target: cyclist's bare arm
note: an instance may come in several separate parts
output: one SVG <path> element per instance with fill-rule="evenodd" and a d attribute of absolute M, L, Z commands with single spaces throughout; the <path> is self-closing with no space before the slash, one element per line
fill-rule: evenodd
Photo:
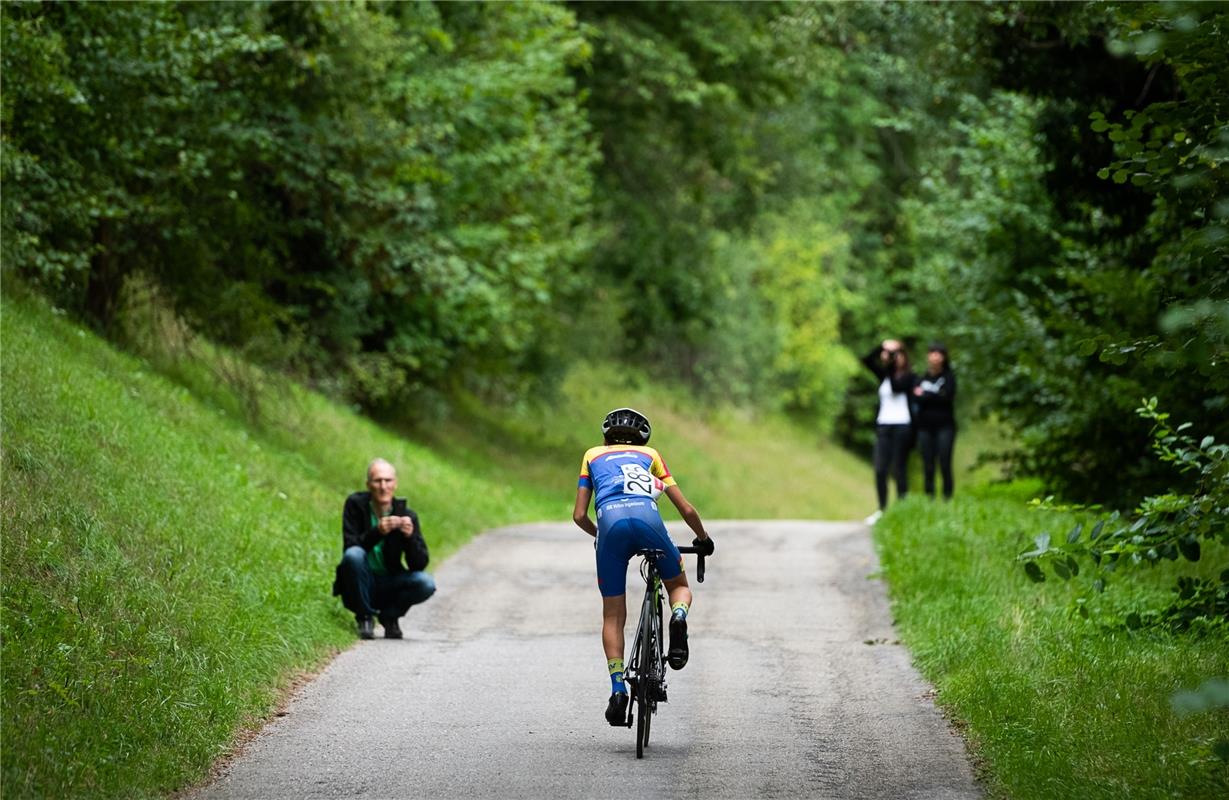
<path fill-rule="evenodd" d="M 589 516 L 588 510 L 592 492 L 591 488 L 578 486 L 573 515 L 574 523 L 591 536 L 597 536 L 597 528 Z"/>
<path fill-rule="evenodd" d="M 700 539 L 709 539 L 708 535 L 704 528 L 700 516 L 696 510 L 685 497 L 677 484 L 666 488 L 665 493 L 675 506 L 686 523 Z"/>

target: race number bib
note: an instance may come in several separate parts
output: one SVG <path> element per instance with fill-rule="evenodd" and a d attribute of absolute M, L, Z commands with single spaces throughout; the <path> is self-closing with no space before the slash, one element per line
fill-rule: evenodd
<path fill-rule="evenodd" d="M 655 498 L 664 490 L 664 485 L 661 480 L 657 478 L 639 464 L 624 464 L 620 466 L 623 476 L 623 494 Z"/>

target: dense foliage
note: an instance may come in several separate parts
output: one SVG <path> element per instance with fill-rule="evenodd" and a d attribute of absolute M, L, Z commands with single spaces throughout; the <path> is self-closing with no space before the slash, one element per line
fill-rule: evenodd
<path fill-rule="evenodd" d="M 1079 499 L 1128 505 L 1168 487 L 1169 470 L 1148 456 L 1148 428 L 1131 413 L 1140 398 L 1155 395 L 1175 418 L 1201 421 L 1203 431 L 1223 442 L 1229 433 L 1229 283 L 1226 278 L 1229 205 L 1229 61 L 1226 57 L 1226 9 L 1216 4 L 1005 6 L 995 27 L 999 83 L 1030 102 L 1018 106 L 1031 134 L 1023 149 L 1036 152 L 981 161 L 998 180 L 973 189 L 974 202 L 994 212 L 980 241 L 966 241 L 971 263 L 937 284 L 947 292 L 961 288 L 956 310 L 968 312 L 961 330 L 991 404 L 1023 434 L 1024 463 L 1066 494 Z M 1021 138 L 981 140 L 978 131 L 957 154 L 989 146 L 1005 155 Z"/>
<path fill-rule="evenodd" d="M 1137 410 L 1140 416 L 1152 421 L 1152 448 L 1158 460 L 1191 477 L 1191 492 L 1169 492 L 1145 498 L 1128 517 L 1116 510 L 1098 519 L 1085 530 L 1085 521 L 1077 522 L 1063 538 L 1055 540 L 1048 531 L 1037 536 L 1033 547 L 1020 555 L 1029 578 L 1038 583 L 1046 581 L 1045 565 L 1062 581 L 1079 576 L 1083 562 L 1088 592 L 1077 599 L 1075 608 L 1082 617 L 1090 618 L 1089 597 L 1104 592 L 1112 574 L 1122 569 L 1123 574 L 1141 566 L 1154 567 L 1165 560 L 1199 562 L 1207 550 L 1220 555 L 1229 547 L 1229 444 L 1217 443 L 1212 435 L 1195 439 L 1190 421 L 1171 428 L 1168 413 L 1158 410 L 1155 396 Z M 1178 572 L 1172 601 L 1162 608 L 1132 609 L 1120 621 L 1132 629 L 1153 623 L 1181 631 L 1193 628 L 1229 627 L 1229 568 L 1223 568 L 1216 577 L 1200 577 Z"/>
<path fill-rule="evenodd" d="M 569 13 L 551 5 L 209 4 L 4 4 L 4 263 L 48 286 L 60 302 L 106 326 L 114 319 L 125 278 L 143 272 L 170 290 L 194 325 L 259 359 L 341 382 L 371 407 L 407 397 L 407 389 L 444 385 L 458 368 L 497 377 L 527 371 L 550 341 L 549 310 L 593 241 L 588 231 L 594 153 L 570 69 L 585 60 L 590 47 Z"/>
<path fill-rule="evenodd" d="M 506 401 L 542 384 L 568 362 L 596 357 L 629 360 L 739 405 L 784 409 L 858 446 L 867 443 L 872 385 L 851 356 L 890 334 L 920 345 L 937 336 L 949 343 L 965 395 L 1016 430 L 1015 464 L 1070 498 L 1128 506 L 1171 487 L 1173 475 L 1148 456 L 1148 429 L 1131 412 L 1139 397 L 1157 396 L 1175 418 L 1202 420 L 1207 434 L 1229 441 L 1229 288 L 1226 277 L 1229 66 L 1224 5 L 1192 3 L 809 4 L 787 3 L 3 4 L 3 266 L 41 285 L 64 307 L 106 328 L 125 313 L 125 282 L 158 285 L 191 325 L 265 363 L 292 371 L 370 408 L 415 418 L 460 386 Z"/>

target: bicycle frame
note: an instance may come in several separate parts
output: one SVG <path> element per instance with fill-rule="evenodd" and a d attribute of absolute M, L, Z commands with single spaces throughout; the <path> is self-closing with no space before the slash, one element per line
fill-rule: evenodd
<path fill-rule="evenodd" d="M 649 743 L 652 716 L 656 714 L 658 702 L 667 702 L 666 659 L 663 631 L 663 604 L 664 586 L 656 565 L 658 558 L 665 553 L 660 550 L 642 550 L 635 553 L 642 558 L 640 570 L 646 586 L 635 636 L 625 671 L 625 679 L 632 690 L 632 702 L 628 702 L 627 728 L 637 721 L 637 758 L 643 758 L 643 750 Z M 704 555 L 694 548 L 679 548 L 681 553 L 698 553 L 698 582 L 704 582 Z"/>
<path fill-rule="evenodd" d="M 647 678 L 655 677 L 649 663 L 645 661 L 645 642 L 656 643 L 658 652 L 647 654 L 651 658 L 655 656 L 658 664 L 664 664 L 665 660 L 662 651 L 662 607 L 664 588 L 655 564 L 656 552 L 652 555 L 645 555 L 641 567 L 641 574 L 646 583 L 646 590 L 642 600 L 640 615 L 628 663 L 627 676 L 630 681 L 639 680 L 642 675 Z"/>
<path fill-rule="evenodd" d="M 637 758 L 643 758 L 643 749 L 648 743 L 652 717 L 656 712 L 658 700 L 666 700 L 665 659 L 662 631 L 662 609 L 664 588 L 655 562 L 663 551 L 649 550 L 636 553 L 642 557 L 641 574 L 646 584 L 640 615 L 625 675 L 625 679 L 631 688 L 634 701 L 628 704 L 627 727 L 637 721 Z"/>

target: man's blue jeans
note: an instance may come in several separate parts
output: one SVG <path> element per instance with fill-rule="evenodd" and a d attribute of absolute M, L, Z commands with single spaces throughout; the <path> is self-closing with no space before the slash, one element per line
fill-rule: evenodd
<path fill-rule="evenodd" d="M 362 547 L 352 546 L 345 550 L 339 572 L 341 595 L 344 606 L 355 614 L 356 618 L 374 617 L 398 619 L 414 605 L 424 602 L 434 594 L 436 587 L 433 577 L 425 571 L 406 572 L 390 575 L 375 575 L 366 562 L 366 552 Z"/>

